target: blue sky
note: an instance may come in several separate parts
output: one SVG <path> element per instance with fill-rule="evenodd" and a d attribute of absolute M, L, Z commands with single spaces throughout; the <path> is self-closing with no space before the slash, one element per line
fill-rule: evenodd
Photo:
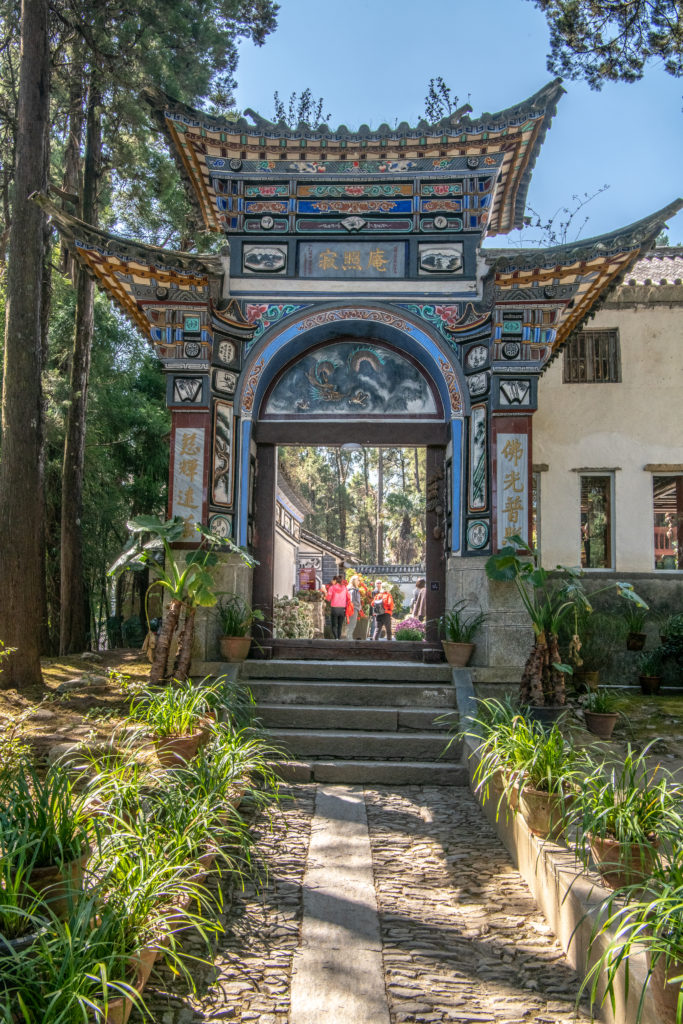
<path fill-rule="evenodd" d="M 422 116 L 429 78 L 442 75 L 462 102 L 470 101 L 474 115 L 507 107 L 530 96 L 552 78 L 546 67 L 548 32 L 545 19 L 529 0 L 479 0 L 475 5 L 458 0 L 431 0 L 423 5 L 413 0 L 347 0 L 335 5 L 323 0 L 281 0 L 278 29 L 261 48 L 242 42 L 236 99 L 239 108 L 251 107 L 268 118 L 274 114 L 273 93 L 277 89 L 282 99 L 309 86 L 316 96 L 323 96 L 332 127 L 345 123 L 349 128 L 408 120 L 412 125 Z M 652 64 L 640 84 L 607 84 L 597 93 L 582 83 L 566 81 L 564 95 L 535 167 L 528 202 L 546 218 L 571 201 L 572 195 L 591 194 L 606 183 L 611 187 L 585 207 L 590 218 L 580 237 L 603 233 L 632 223 L 683 195 L 683 83 Z M 683 211 L 670 221 L 670 243 L 683 243 Z M 518 232 L 508 236 L 510 244 L 521 245 Z M 496 236 L 490 244 L 506 245 L 505 236 Z"/>

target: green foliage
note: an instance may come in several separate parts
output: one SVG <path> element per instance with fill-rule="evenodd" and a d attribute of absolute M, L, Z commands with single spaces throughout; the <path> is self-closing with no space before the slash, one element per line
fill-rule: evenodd
<path fill-rule="evenodd" d="M 278 597 L 274 601 L 273 624 L 273 636 L 280 638 L 311 638 L 313 634 L 313 622 L 311 614 L 311 602 L 300 601 L 298 598 Z"/>
<path fill-rule="evenodd" d="M 196 732 L 209 708 L 207 700 L 207 688 L 202 684 L 197 686 L 189 681 L 176 686 L 166 686 L 159 690 L 145 690 L 132 701 L 130 708 L 130 716 L 133 721 L 144 723 L 157 738 L 192 734 Z"/>
<path fill-rule="evenodd" d="M 23 763 L 7 782 L 0 797 L 0 847 L 3 856 L 11 857 L 21 850 L 26 858 L 26 876 L 30 878 L 31 869 L 54 864 L 62 864 L 77 857 L 88 848 L 88 815 L 83 796 L 75 793 L 72 780 L 66 768 L 57 764 L 51 766 L 42 778 L 32 766 Z"/>
<path fill-rule="evenodd" d="M 578 842 L 585 864 L 589 858 L 589 835 L 615 839 L 624 843 L 652 843 L 655 837 L 663 840 L 668 836 L 675 844 L 679 844 L 683 820 L 681 816 L 683 793 L 672 775 L 661 766 L 649 769 L 647 761 L 650 752 L 649 747 L 637 754 L 629 744 L 623 763 L 589 762 L 571 810 L 571 818 L 578 826 Z"/>
<path fill-rule="evenodd" d="M 679 0 L 636 0 L 627 4 L 617 0 L 532 0 L 546 17 L 550 31 L 550 53 L 547 66 L 551 72 L 570 79 L 584 79 L 594 89 L 599 90 L 606 81 L 634 82 L 642 78 L 646 64 L 652 61 L 662 62 L 665 70 L 672 76 L 679 77 L 683 74 L 683 30 Z"/>
<path fill-rule="evenodd" d="M 662 663 L 662 647 L 639 653 L 637 660 L 638 669 L 640 674 L 646 676 L 659 676 Z"/>
<path fill-rule="evenodd" d="M 217 611 L 223 636 L 242 637 L 248 636 L 254 622 L 264 622 L 264 614 L 258 609 L 253 609 L 244 598 L 238 595 L 233 595 L 229 598 L 218 601 Z"/>
<path fill-rule="evenodd" d="M 582 704 L 585 710 L 596 713 L 613 713 L 617 705 L 617 698 L 614 692 L 602 687 L 598 687 L 597 689 L 588 693 L 582 700 Z"/>
<path fill-rule="evenodd" d="M 440 623 L 440 630 L 445 640 L 449 642 L 462 643 L 471 643 L 483 623 L 487 620 L 488 616 L 481 612 L 467 615 L 463 612 L 467 605 L 467 601 L 463 599 L 454 605 L 444 613 Z"/>

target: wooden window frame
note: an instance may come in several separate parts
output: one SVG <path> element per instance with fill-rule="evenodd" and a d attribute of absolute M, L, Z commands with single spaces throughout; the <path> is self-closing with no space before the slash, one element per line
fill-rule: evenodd
<path fill-rule="evenodd" d="M 564 351 L 563 383 L 621 383 L 620 341 L 618 328 L 581 331 L 572 335 Z"/>

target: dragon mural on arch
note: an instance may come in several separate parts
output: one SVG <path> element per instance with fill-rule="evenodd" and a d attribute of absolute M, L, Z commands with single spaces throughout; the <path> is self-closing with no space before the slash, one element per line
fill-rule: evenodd
<path fill-rule="evenodd" d="M 327 415 L 331 417 L 366 415 L 397 415 L 436 416 L 439 411 L 426 379 L 412 362 L 391 349 L 349 342 L 340 342 L 312 350 L 286 369 L 275 385 L 267 401 L 265 416 L 271 418 L 284 418 L 294 415 Z"/>

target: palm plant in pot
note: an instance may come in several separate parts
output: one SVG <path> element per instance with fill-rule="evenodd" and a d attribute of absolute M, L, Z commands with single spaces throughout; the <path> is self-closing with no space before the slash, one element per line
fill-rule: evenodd
<path fill-rule="evenodd" d="M 683 819 L 681 815 L 681 800 L 683 792 L 672 776 L 662 768 L 649 769 L 646 761 L 650 748 L 636 754 L 629 746 L 623 763 L 590 762 L 571 808 L 572 822 L 578 826 L 577 854 L 587 866 L 591 856 L 607 886 L 617 888 L 642 883 L 659 864 L 659 845 L 679 845 Z"/>
<path fill-rule="evenodd" d="M 219 639 L 220 651 L 223 658 L 230 663 L 241 662 L 247 657 L 252 641 L 251 630 L 254 622 L 262 622 L 265 618 L 263 612 L 258 609 L 254 609 L 240 596 L 235 594 L 218 602 L 217 611 L 221 628 L 221 635 Z"/>
<path fill-rule="evenodd" d="M 467 601 L 463 599 L 455 604 L 444 613 L 440 623 L 442 638 L 442 643 L 447 662 L 454 667 L 463 667 L 467 665 L 475 649 L 474 636 L 489 616 L 480 611 L 466 614 Z"/>
<path fill-rule="evenodd" d="M 529 616 L 534 635 L 534 643 L 523 670 L 520 688 L 520 704 L 532 706 L 548 705 L 562 707 L 566 702 L 565 676 L 572 673 L 571 666 L 563 663 L 560 655 L 559 634 L 563 621 L 576 609 L 585 613 L 592 613 L 592 604 L 582 586 L 580 578 L 583 574 L 581 569 L 562 566 L 556 568 L 554 577 L 540 565 L 539 553 L 519 536 L 513 536 L 501 551 L 487 560 L 486 572 L 489 579 L 499 582 L 512 582 L 516 587 L 524 608 Z M 618 595 L 641 607 L 647 607 L 629 583 L 617 582 L 592 591 L 591 597 L 614 586 Z"/>
<path fill-rule="evenodd" d="M 218 538 L 202 525 L 196 524 L 198 546 L 189 552 L 177 549 L 176 545 L 185 541 L 186 523 L 179 515 L 165 522 L 153 516 L 140 516 L 126 523 L 132 539 L 108 571 L 108 575 L 115 576 L 125 569 L 138 570 L 149 567 L 156 576 L 147 593 L 155 586 L 162 588 L 168 599 L 168 605 L 157 640 L 149 678 L 150 684 L 154 685 L 171 675 L 180 681 L 186 679 L 190 671 L 196 614 L 199 607 L 211 608 L 216 605 L 218 597 L 214 585 L 214 569 L 218 562 L 218 552 L 235 553 L 252 568 L 256 561 L 228 539 Z M 178 630 L 177 658 L 169 673 L 169 662 L 173 639 Z"/>

